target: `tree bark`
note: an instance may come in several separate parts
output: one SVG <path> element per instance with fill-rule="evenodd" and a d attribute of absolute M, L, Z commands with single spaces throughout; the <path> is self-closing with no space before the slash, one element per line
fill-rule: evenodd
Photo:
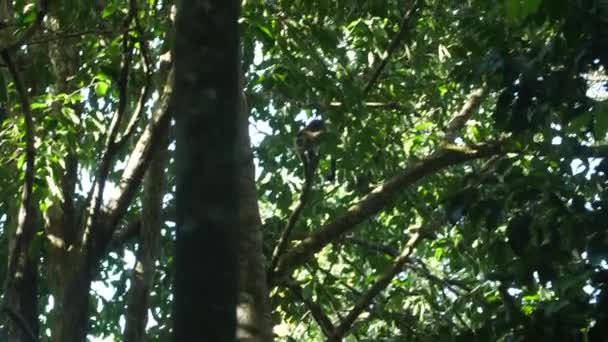
<path fill-rule="evenodd" d="M 165 149 L 170 115 L 169 100 L 173 87 L 172 72 L 169 70 L 161 97 L 155 105 L 152 116 L 138 140 L 132 152 L 120 183 L 120 191 L 117 198 L 112 198 L 100 214 L 98 219 L 91 227 L 86 243 L 82 243 L 83 229 L 74 203 L 71 199 L 75 182 L 74 164 L 70 162 L 71 153 L 66 161 L 67 168 L 63 181 L 64 202 L 60 205 L 56 203 L 47 210 L 46 234 L 48 245 L 48 269 L 49 289 L 53 297 L 54 307 L 51 316 L 52 336 L 50 340 L 60 342 L 78 342 L 85 341 L 89 327 L 89 303 L 91 282 L 98 268 L 99 261 L 105 254 L 112 235 L 133 198 L 153 155 L 156 151 Z M 69 86 L 61 81 L 74 74 L 80 64 L 75 55 L 79 50 L 62 40 L 63 44 L 52 43 L 49 49 L 61 91 L 69 93 Z M 171 63 L 169 58 L 163 63 L 167 69 Z"/>
<path fill-rule="evenodd" d="M 2 57 L 11 75 L 16 89 L 24 119 L 25 132 L 24 136 L 26 151 L 25 173 L 17 225 L 15 230 L 9 236 L 8 266 L 5 282 L 6 309 L 13 314 L 13 318 L 8 323 L 8 335 L 10 341 L 30 341 L 38 336 L 37 279 L 38 251 L 32 246 L 37 230 L 36 217 L 38 210 L 33 194 L 35 170 L 35 155 L 36 157 L 34 122 L 30 106 L 29 96 L 26 87 L 23 83 L 22 78 L 13 61 L 12 54 L 7 50 L 2 50 Z"/>
<path fill-rule="evenodd" d="M 78 158 L 76 154 L 76 146 L 67 146 L 68 153 L 64 163 L 66 167 L 62 176 L 62 202 L 51 205 L 46 212 L 46 222 L 47 258 L 49 290 L 52 296 L 54 305 L 50 318 L 52 328 L 51 340 L 58 342 L 72 341 L 77 342 L 85 340 L 88 327 L 89 291 L 93 271 L 87 260 L 89 257 L 80 244 L 81 229 L 78 223 L 74 198 L 74 192 L 77 179 Z M 49 42 L 49 56 L 57 82 L 56 92 L 63 93 L 68 93 L 72 91 L 74 85 L 67 82 L 76 72 L 80 64 L 76 39 L 71 40 L 55 41 Z M 48 21 L 52 29 L 60 30 L 63 26 L 59 19 Z M 61 104 L 56 103 L 51 110 L 61 116 Z M 74 108 L 79 116 L 82 108 Z"/>
<path fill-rule="evenodd" d="M 142 226 L 139 232 L 139 242 L 136 263 L 131 278 L 131 288 L 129 289 L 125 328 L 123 342 L 138 342 L 145 341 L 145 331 L 148 315 L 150 289 L 154 278 L 155 265 L 160 249 L 160 232 L 163 222 L 161 215 L 165 183 L 165 165 L 167 154 L 166 148 L 157 151 L 147 171 L 144 183 Z M 161 145 L 166 146 L 166 140 Z"/>
<path fill-rule="evenodd" d="M 268 294 L 265 260 L 262 247 L 261 221 L 257 199 L 253 155 L 250 144 L 248 114 L 248 110 L 245 95 L 241 93 L 241 110 L 239 118 L 238 137 L 238 162 L 240 167 L 238 184 L 240 196 L 240 202 L 241 212 L 239 226 L 240 231 L 239 240 L 239 300 L 237 310 L 237 341 L 242 342 L 266 342 L 273 341 L 271 315 Z"/>
<path fill-rule="evenodd" d="M 240 193 L 237 185 L 239 168 L 237 161 L 237 136 L 239 105 L 239 39 L 238 28 L 239 2 L 234 0 L 224 1 L 204 1 L 184 0 L 179 3 L 176 21 L 174 114 L 176 129 L 176 244 L 173 331 L 173 341 L 235 341 L 238 284 L 238 234 Z"/>

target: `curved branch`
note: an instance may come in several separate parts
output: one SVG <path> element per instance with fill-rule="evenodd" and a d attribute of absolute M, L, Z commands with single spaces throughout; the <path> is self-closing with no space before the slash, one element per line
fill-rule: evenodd
<path fill-rule="evenodd" d="M 132 153 L 129 157 L 128 161 L 119 183 L 119 191 L 109 200 L 108 205 L 104 208 L 104 212 L 107 216 L 108 220 L 105 225 L 110 229 L 107 236 L 110 236 L 124 214 L 143 178 L 143 176 L 152 158 L 153 153 L 156 149 L 167 147 L 163 145 L 164 137 L 168 134 L 171 112 L 170 100 L 173 89 L 173 69 L 171 68 L 168 74 L 166 83 L 161 97 L 154 111 L 153 118 L 146 127 L 135 146 Z"/>
<path fill-rule="evenodd" d="M 471 160 L 489 157 L 501 153 L 502 146 L 499 142 L 470 149 L 453 146 L 448 146 L 427 158 L 406 169 L 400 174 L 388 180 L 374 189 L 359 202 L 333 221 L 326 224 L 318 231 L 302 241 L 302 243 L 279 259 L 273 283 L 277 283 L 277 278 L 288 276 L 294 268 L 301 265 L 325 246 L 339 238 L 344 234 L 354 229 L 359 224 L 368 218 L 380 212 L 393 202 L 396 197 L 407 187 L 425 177 L 443 169 Z"/>
<path fill-rule="evenodd" d="M 487 92 L 487 85 L 484 84 L 482 87 L 472 92 L 462 108 L 452 119 L 449 124 L 445 132 L 444 141 L 448 143 L 453 143 L 459 130 L 463 127 L 480 105 L 482 100 L 484 96 Z"/>

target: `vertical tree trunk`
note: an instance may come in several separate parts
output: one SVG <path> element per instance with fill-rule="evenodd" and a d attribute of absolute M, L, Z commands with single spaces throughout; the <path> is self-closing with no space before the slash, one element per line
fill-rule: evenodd
<path fill-rule="evenodd" d="M 240 230 L 239 243 L 239 301 L 237 311 L 237 341 L 242 342 L 268 342 L 273 340 L 271 316 L 266 278 L 266 267 L 262 247 L 261 221 L 259 211 L 255 179 L 253 156 L 250 144 L 248 114 L 248 109 L 244 93 L 241 93 L 241 109 L 239 118 L 238 137 L 239 188 L 241 212 L 239 226 Z"/>
<path fill-rule="evenodd" d="M 6 301 L 4 311 L 7 315 L 8 335 L 9 341 L 31 341 L 31 336 L 37 337 L 39 328 L 38 321 L 37 278 L 37 262 L 32 255 L 28 255 L 20 268 L 20 275 L 16 277 L 7 274 L 6 290 L 5 295 Z M 8 236 L 14 237 L 8 242 L 11 247 L 11 253 L 9 253 L 9 261 L 15 251 L 15 233 L 18 228 L 18 216 L 19 208 L 15 205 L 17 201 L 11 201 L 8 214 L 8 220 L 5 225 L 4 228 Z M 37 252 L 32 254 L 37 256 Z"/>
<path fill-rule="evenodd" d="M 57 342 L 80 342 L 86 340 L 89 321 L 89 291 L 94 269 L 90 253 L 81 244 L 80 238 L 82 231 L 79 224 L 74 199 L 75 186 L 77 181 L 78 158 L 76 152 L 76 146 L 67 146 L 68 153 L 65 160 L 65 168 L 61 180 L 63 198 L 61 203 L 54 203 L 47 211 L 46 216 L 47 258 L 49 289 L 53 298 L 54 306 L 51 315 L 51 340 Z M 69 93 L 74 90 L 73 85 L 67 82 L 77 71 L 80 65 L 80 61 L 75 40 L 49 41 L 49 56 L 57 82 L 56 92 L 63 93 Z M 60 19 L 48 20 L 51 28 L 58 31 L 63 28 Z M 61 115 L 61 105 L 57 102 L 52 109 L 57 115 Z M 74 111 L 80 116 L 83 106 L 77 106 Z"/>
<path fill-rule="evenodd" d="M 19 71 L 13 62 L 12 52 L 4 49 L 1 53 L 5 64 L 8 68 L 13 80 L 20 106 L 20 111 L 24 118 L 24 124 L 25 132 L 24 136 L 26 157 L 25 162 L 25 171 L 19 211 L 16 228 L 9 236 L 8 266 L 5 282 L 5 290 L 4 295 L 6 299 L 5 310 L 11 315 L 12 319 L 8 321 L 8 327 L 9 341 L 25 341 L 37 338 L 38 325 L 37 288 L 37 276 L 38 252 L 32 245 L 38 227 L 37 218 L 38 208 L 34 198 L 35 155 L 36 157 L 34 121 L 31 109 L 28 91 Z"/>
<path fill-rule="evenodd" d="M 176 132 L 176 203 L 177 222 L 173 341 L 231 341 L 235 340 L 238 282 L 238 234 L 240 194 L 237 186 L 239 167 L 236 154 L 239 105 L 239 43 L 238 26 L 239 2 L 234 0 L 208 0 L 202 1 L 184 0 L 179 3 L 176 22 L 175 61 L 175 87 L 174 96 Z"/>
<path fill-rule="evenodd" d="M 140 229 L 136 263 L 131 280 L 131 286 L 128 296 L 125 331 L 123 337 L 124 342 L 140 342 L 145 341 L 145 330 L 148 314 L 150 289 L 154 278 L 155 266 L 154 264 L 158 257 L 160 246 L 160 231 L 163 223 L 161 215 L 165 183 L 165 164 L 168 151 L 164 148 L 154 152 L 155 156 L 151 162 L 144 181 L 142 224 Z M 166 141 L 162 141 L 162 146 L 167 146 Z M 164 124 L 169 126 L 169 120 Z M 168 140 L 166 135 L 163 140 Z"/>
<path fill-rule="evenodd" d="M 85 341 L 89 326 L 89 293 L 91 281 L 91 271 L 86 270 L 80 266 L 76 270 L 66 277 L 64 283 L 60 285 L 60 288 L 56 288 L 53 294 L 55 305 L 53 312 L 53 321 L 52 342 L 80 342 Z"/>

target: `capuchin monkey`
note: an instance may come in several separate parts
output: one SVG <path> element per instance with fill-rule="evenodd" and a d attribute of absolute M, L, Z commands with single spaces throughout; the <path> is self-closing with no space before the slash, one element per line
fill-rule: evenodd
<path fill-rule="evenodd" d="M 312 178 L 319 162 L 319 144 L 320 138 L 325 132 L 325 126 L 323 121 L 319 119 L 314 119 L 297 133 L 295 141 L 295 149 L 304 166 L 305 176 L 308 179 Z"/>

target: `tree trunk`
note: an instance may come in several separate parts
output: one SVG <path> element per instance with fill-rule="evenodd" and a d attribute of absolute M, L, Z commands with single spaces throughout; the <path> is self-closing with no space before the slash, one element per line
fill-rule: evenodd
<path fill-rule="evenodd" d="M 234 341 L 236 328 L 236 310 L 238 287 L 238 235 L 240 194 L 237 183 L 240 168 L 237 162 L 237 134 L 239 106 L 239 90 L 238 53 L 239 43 L 238 26 L 239 2 L 234 0 L 224 1 L 202 1 L 184 0 L 179 3 L 176 22 L 175 61 L 175 88 L 173 100 L 175 107 L 176 149 L 176 244 L 173 331 L 173 341 Z"/>
<path fill-rule="evenodd" d="M 239 225 L 240 230 L 239 241 L 239 301 L 237 309 L 237 341 L 242 342 L 266 342 L 273 341 L 271 316 L 266 278 L 266 267 L 262 247 L 261 221 L 257 199 L 253 155 L 250 144 L 248 114 L 248 110 L 245 95 L 241 93 L 241 110 L 239 118 L 238 139 L 239 186 L 241 214 Z"/>
<path fill-rule="evenodd" d="M 129 289 L 125 329 L 122 341 L 129 342 L 138 342 L 145 341 L 145 331 L 148 314 L 150 289 L 154 278 L 155 265 L 160 249 L 160 233 L 163 222 L 161 217 L 163 197 L 165 188 L 165 165 L 167 154 L 167 150 L 163 148 L 155 152 L 155 156 L 151 162 L 144 181 L 142 224 L 139 233 L 139 242 L 136 263 L 131 280 L 131 288 Z M 164 124 L 169 126 L 169 120 Z M 161 146 L 167 146 L 166 141 Z"/>
<path fill-rule="evenodd" d="M 50 316 L 52 341 L 60 342 L 78 342 L 85 341 L 88 329 L 89 319 L 89 291 L 93 273 L 95 268 L 88 251 L 81 244 L 80 236 L 82 232 L 77 215 L 78 209 L 74 200 L 77 179 L 78 159 L 76 152 L 76 146 L 67 146 L 68 153 L 64 162 L 65 168 L 61 183 L 63 199 L 62 203 L 53 203 L 46 212 L 46 223 L 47 257 L 49 289 L 53 299 L 54 306 Z M 67 81 L 76 73 L 80 65 L 80 60 L 78 53 L 77 40 L 49 41 L 49 56 L 57 82 L 56 93 L 71 93 L 76 86 Z M 51 28 L 58 31 L 64 27 L 59 19 L 48 21 Z M 51 110 L 61 116 L 61 104 L 56 103 Z M 82 105 L 76 105 L 74 109 L 78 117 L 82 112 Z"/>
<path fill-rule="evenodd" d="M 53 294 L 54 302 L 54 306 L 52 316 L 53 328 L 51 341 L 56 342 L 85 342 L 89 326 L 89 293 L 91 281 L 91 271 L 85 269 L 84 266 L 80 266 L 76 272 L 71 272 L 59 286 L 54 288 Z M 65 259 L 71 259 L 75 255 L 70 255 Z"/>
<path fill-rule="evenodd" d="M 34 253 L 29 253 L 24 260 L 20 261 L 21 265 L 18 269 L 20 276 L 15 276 L 10 273 L 6 274 L 6 291 L 5 293 L 6 303 L 3 310 L 7 315 L 8 319 L 8 341 L 21 341 L 30 342 L 32 336 L 37 337 L 39 328 L 38 322 L 37 269 L 37 260 L 33 257 L 38 255 L 38 251 L 34 249 Z M 10 233 L 6 235 L 13 237 L 9 242 L 9 246 L 11 245 L 10 261 L 14 252 L 15 254 L 15 233 L 18 227 L 17 216 L 19 210 L 15 204 L 18 201 L 9 201 L 10 205 L 8 215 L 8 219 L 4 227 L 5 231 Z"/>

